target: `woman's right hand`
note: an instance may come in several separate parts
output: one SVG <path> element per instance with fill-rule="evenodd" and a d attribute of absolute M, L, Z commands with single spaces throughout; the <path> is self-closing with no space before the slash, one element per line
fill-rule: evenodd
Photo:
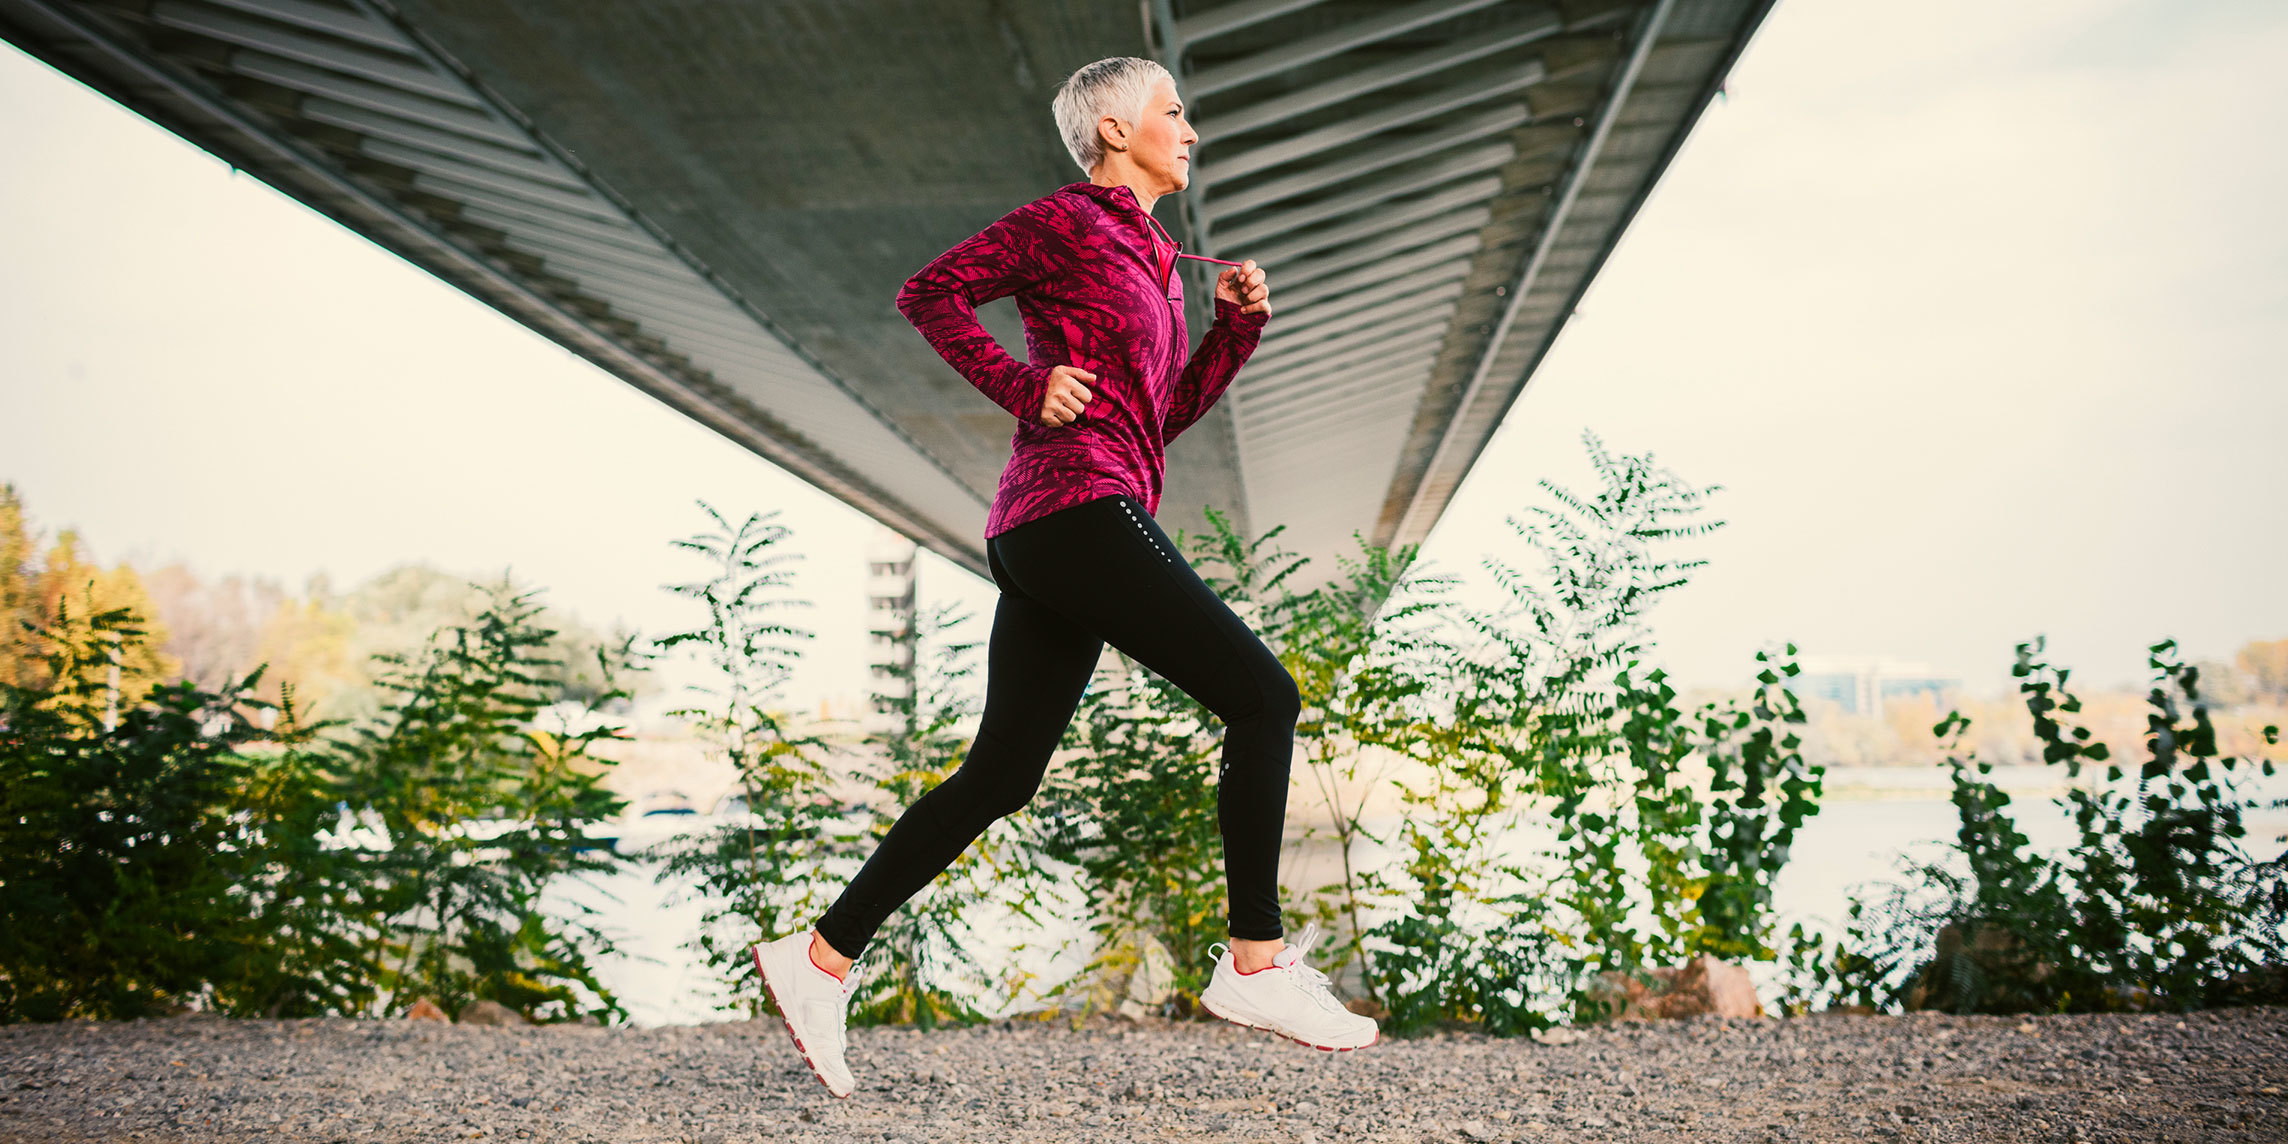
<path fill-rule="evenodd" d="M 1052 369 L 1040 417 L 1041 422 L 1052 427 L 1062 427 L 1078 419 L 1087 403 L 1093 400 L 1093 393 L 1082 381 L 1093 382 L 1097 380 L 1096 374 L 1070 366 L 1057 366 Z"/>

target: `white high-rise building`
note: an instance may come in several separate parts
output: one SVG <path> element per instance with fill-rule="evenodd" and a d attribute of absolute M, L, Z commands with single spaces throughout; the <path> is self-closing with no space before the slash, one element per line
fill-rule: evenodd
<path fill-rule="evenodd" d="M 877 734 L 894 730 L 900 721 L 895 703 L 912 695 L 915 644 L 916 601 L 914 563 L 917 548 L 913 541 L 887 528 L 879 528 L 867 548 L 868 650 L 870 707 L 863 722 L 866 730 Z"/>
<path fill-rule="evenodd" d="M 1823 699 L 1834 703 L 1847 712 L 1881 718 L 1886 700 L 1917 694 L 1943 695 L 1960 687 L 1960 680 L 1944 675 L 1926 664 L 1876 657 L 1803 657 L 1797 661 L 1801 672 L 1788 686 L 1801 700 Z"/>

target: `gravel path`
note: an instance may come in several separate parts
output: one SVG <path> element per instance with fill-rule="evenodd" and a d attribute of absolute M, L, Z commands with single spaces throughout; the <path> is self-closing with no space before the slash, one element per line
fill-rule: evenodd
<path fill-rule="evenodd" d="M 561 1141 L 1056 1141 L 1618 1141 L 2288 1141 L 2288 1009 L 2253 1009 L 2178 1016 L 1991 1018 L 1825 1016 L 1785 1021 L 1704 1020 L 1586 1031 L 1568 1045 L 1456 1035 L 1387 1042 L 1353 1054 L 1320 1054 L 1221 1024 L 1003 1024 L 962 1031 L 854 1030 L 852 1058 L 862 1087 L 851 1100 L 834 1101 L 800 1063 L 777 1022 L 652 1029 L 462 1027 L 410 1022 L 176 1020 L 0 1028 L 0 1141 L 153 1140 L 427 1141 L 472 1138 Z"/>

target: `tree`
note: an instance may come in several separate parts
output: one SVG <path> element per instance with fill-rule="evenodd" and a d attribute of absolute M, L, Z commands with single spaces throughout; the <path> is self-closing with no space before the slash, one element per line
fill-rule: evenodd
<path fill-rule="evenodd" d="M 2288 639 L 2269 641 L 2251 641 L 2236 652 L 2235 665 L 2248 676 L 2258 694 L 2274 702 L 2288 701 Z"/>
<path fill-rule="evenodd" d="M 21 498 L 13 484 L 0 484 L 0 685 L 26 685 L 27 654 L 21 643 L 25 624 L 40 621 L 34 602 L 38 567 L 35 561 L 34 542 Z"/>
<path fill-rule="evenodd" d="M 114 708 L 133 706 L 152 686 L 175 676 L 178 664 L 160 650 L 166 641 L 166 627 L 156 621 L 151 599 L 135 569 L 123 563 L 106 569 L 87 559 L 78 534 L 65 530 L 42 555 L 20 495 L 12 485 L 0 486 L 0 625 L 0 682 L 38 688 L 58 682 L 43 676 L 52 660 L 42 632 L 52 631 L 67 606 L 84 619 L 124 610 L 133 615 L 138 638 L 126 639 L 115 633 L 112 651 L 85 669 L 102 674 Z"/>
<path fill-rule="evenodd" d="M 1670 777 L 1690 746 L 1662 675 L 1636 673 L 1651 638 L 1644 617 L 1656 598 L 1683 585 L 1701 561 L 1669 558 L 1665 546 L 1721 527 L 1696 520 L 1716 487 L 1697 488 L 1645 455 L 1613 454 L 1591 433 L 1583 441 L 1602 487 L 1585 496 L 1543 480 L 1551 504 L 1531 506 L 1510 524 L 1543 566 L 1525 570 L 1491 556 L 1486 566 L 1511 599 L 1502 611 L 1468 618 L 1478 640 L 1454 652 L 1441 722 L 1459 734 L 1429 757 L 1428 778 L 1402 794 L 1410 809 L 1399 829 L 1404 865 L 1375 878 L 1402 910 L 1375 928 L 1377 982 L 1397 1031 L 1462 1020 L 1501 1034 L 1550 1024 L 1561 1004 L 1589 1016 L 1586 984 L 1602 972 L 1636 973 L 1671 950 L 1679 935 L 1675 909 L 1639 919 L 1631 907 L 1643 897 L 1672 904 L 1698 895 L 1680 868 L 1688 853 L 1676 845 L 1699 820 Z M 1548 815 L 1559 831 L 1549 859 L 1555 879 L 1511 856 L 1509 842 L 1527 811 Z M 1634 874 L 1630 856 L 1649 852 L 1650 874 Z"/>
<path fill-rule="evenodd" d="M 976 955 L 972 913 L 990 901 L 1000 901 L 1037 926 L 1043 872 L 1030 854 L 1025 829 L 1007 819 L 996 821 L 941 874 L 883 923 L 868 949 L 871 968 L 852 1003 L 854 1023 L 911 1023 L 923 1027 L 983 1020 L 974 1003 L 999 983 Z M 896 722 L 866 740 L 878 754 L 871 778 L 880 795 L 870 807 L 869 845 L 878 846 L 902 811 L 957 770 L 968 753 L 982 705 L 973 685 L 979 644 L 956 638 L 971 619 L 946 604 L 921 612 L 902 638 L 914 654 L 894 658 L 890 674 L 894 689 L 882 698 Z"/>
<path fill-rule="evenodd" d="M 559 921 L 542 910 L 542 895 L 556 879 L 603 875 L 617 868 L 618 858 L 590 838 L 591 828 L 624 810 L 625 802 L 601 785 L 607 762 L 590 753 L 597 744 L 625 737 L 598 710 L 624 693 L 612 688 L 577 713 L 548 714 L 560 691 L 548 677 L 562 667 L 543 651 L 554 638 L 533 595 L 503 584 L 487 589 L 486 602 L 468 622 L 444 627 L 413 655 L 385 656 L 377 686 L 389 698 L 338 750 L 346 801 L 355 819 L 386 841 L 365 854 L 365 878 L 377 918 L 371 952 L 386 965 L 387 1011 L 401 1012 L 420 996 L 435 999 L 449 1010 L 485 998 L 540 1020 L 625 1016 L 594 974 L 591 959 L 612 949 L 611 939 L 585 916 Z M 638 666 L 632 646 L 600 652 L 595 670 L 612 681 Z"/>
<path fill-rule="evenodd" d="M 2054 800 L 2074 824 L 2076 839 L 2062 855 L 2037 853 L 2014 823 L 2009 796 L 1986 779 L 1993 766 L 1961 748 L 1969 720 L 1953 712 L 1933 729 L 1948 748 L 1960 828 L 1951 852 L 1906 866 L 1904 877 L 1853 903 L 1853 923 L 1842 942 L 1799 960 L 1805 1001 L 1844 996 L 1957 1012 L 2180 1010 L 2265 996 L 2262 983 L 2288 953 L 2288 884 L 2282 858 L 2253 855 L 2246 849 L 2246 814 L 2263 803 L 2246 789 L 2255 772 L 2270 777 L 2274 761 L 2224 754 L 2195 670 L 2181 661 L 2172 640 L 2148 648 L 2152 679 L 2140 762 L 2118 757 L 2084 721 L 2084 701 L 2070 688 L 2070 672 L 2046 660 L 2040 638 L 2018 645 L 2012 673 L 2045 764 L 2062 768 L 2068 791 Z M 2263 748 L 2277 747 L 2280 729 L 2267 725 L 2260 734 Z"/>
<path fill-rule="evenodd" d="M 360 907 L 339 855 L 318 841 L 334 814 L 333 787 L 314 763 L 306 730 L 252 696 L 259 680 L 242 676 L 211 692 L 186 683 L 155 683 L 139 702 L 122 707 L 106 677 L 83 668 L 133 650 L 146 637 L 127 608 L 82 615 L 63 600 L 51 623 L 32 632 L 44 660 L 37 687 L 0 682 L 0 850 L 0 1020 L 125 1019 L 161 1013 L 188 1002 L 239 1015 L 301 1016 L 358 1010 L 372 999 L 378 967 L 360 946 Z"/>
<path fill-rule="evenodd" d="M 691 685 L 692 705 L 673 712 L 689 722 L 710 753 L 733 768 L 739 785 L 736 819 L 708 833 L 672 838 L 648 856 L 660 862 L 658 880 L 691 882 L 705 909 L 695 947 L 722 976 L 736 1005 L 756 1015 L 766 1011 L 768 992 L 756 987 L 755 967 L 747 952 L 756 941 L 779 935 L 823 909 L 823 863 L 852 844 L 856 831 L 843 822 L 843 809 L 829 793 L 822 739 L 797 731 L 786 713 L 775 706 L 810 634 L 779 617 L 808 603 L 792 595 L 791 563 L 800 557 L 783 549 L 792 531 L 763 514 L 751 514 L 735 525 L 704 501 L 699 504 L 713 528 L 672 543 L 706 561 L 708 578 L 671 585 L 667 589 L 704 607 L 704 623 L 656 641 L 660 653 L 695 652 L 708 670 L 708 682 Z"/>

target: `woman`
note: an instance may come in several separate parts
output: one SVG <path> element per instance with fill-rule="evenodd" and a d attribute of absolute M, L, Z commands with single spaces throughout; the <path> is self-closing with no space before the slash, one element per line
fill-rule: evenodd
<path fill-rule="evenodd" d="M 1325 974 L 1301 964 L 1317 930 L 1284 944 L 1276 881 L 1298 699 L 1294 682 L 1270 650 L 1203 584 L 1155 522 L 1167 442 L 1207 413 L 1251 353 L 1271 310 L 1264 272 L 1249 260 L 1217 278 L 1214 325 L 1188 363 L 1177 244 L 1150 216 L 1157 199 L 1186 188 L 1193 134 L 1169 73 L 1153 61 L 1115 57 L 1079 69 L 1059 90 L 1052 105 L 1068 151 L 1090 177 L 1023 206 L 941 256 L 906 283 L 897 305 L 936 350 L 969 381 L 1020 420 L 986 527 L 988 569 L 1001 592 L 990 637 L 986 703 L 977 737 L 961 768 L 909 808 L 814 930 L 756 946 L 757 965 L 808 1063 L 838 1097 L 855 1088 L 844 1058 L 844 1026 L 854 961 L 884 919 L 947 867 L 996 818 L 1017 812 L 1032 798 L 1106 642 L 1190 693 L 1226 723 L 1218 795 L 1227 874 L 1230 940 L 1201 999 L 1217 1015 L 1328 1050 L 1364 1047 L 1379 1037 L 1374 1020 L 1348 1012 L 1331 994 Z M 975 306 L 1013 294 L 1024 320 L 1030 363 L 1011 358 L 975 320 Z"/>

